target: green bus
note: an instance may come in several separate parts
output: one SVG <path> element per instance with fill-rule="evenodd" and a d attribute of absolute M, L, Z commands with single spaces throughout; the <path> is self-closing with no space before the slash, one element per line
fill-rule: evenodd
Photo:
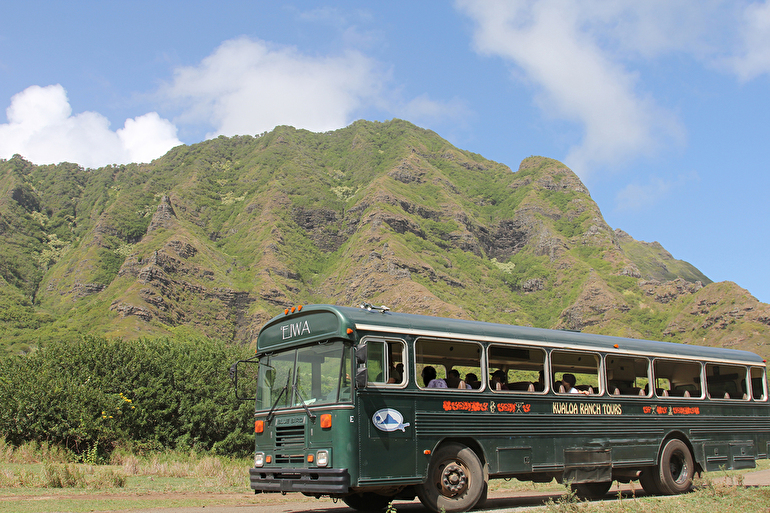
<path fill-rule="evenodd" d="M 360 308 L 320 305 L 291 308 L 268 322 L 258 333 L 256 356 L 233 365 L 238 398 L 256 399 L 254 464 L 250 471 L 250 487 L 259 492 L 300 492 L 308 496 L 340 498 L 355 510 L 382 510 L 393 500 L 412 500 L 416 497 L 432 512 L 468 511 L 484 502 L 490 478 L 567 482 L 583 497 L 605 496 L 613 481 L 639 480 L 646 493 L 671 495 L 690 490 L 695 473 L 714 470 L 754 468 L 756 459 L 767 458 L 770 447 L 770 422 L 765 360 L 755 354 L 743 351 L 398 313 L 364 303 Z"/>

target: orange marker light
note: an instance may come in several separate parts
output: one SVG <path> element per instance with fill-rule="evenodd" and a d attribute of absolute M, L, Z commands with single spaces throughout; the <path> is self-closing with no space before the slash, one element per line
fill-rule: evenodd
<path fill-rule="evenodd" d="M 332 424 L 332 418 L 331 414 L 322 414 L 320 418 L 320 425 L 322 429 L 327 429 L 331 428 Z"/>
<path fill-rule="evenodd" d="M 349 328 L 348 328 L 346 332 L 347 332 L 348 336 L 349 335 L 353 333 L 353 329 Z"/>
<path fill-rule="evenodd" d="M 297 310 L 298 312 L 302 310 L 303 306 L 302 305 L 298 305 L 297 308 Z"/>
<path fill-rule="evenodd" d="M 620 345 L 616 344 L 615 343 L 614 348 L 619 348 L 619 346 Z"/>
<path fill-rule="evenodd" d="M 424 454 L 426 455 L 430 455 L 431 454 L 431 450 L 424 450 Z"/>
<path fill-rule="evenodd" d="M 259 434 L 264 432 L 264 421 L 262 420 L 258 420 L 256 421 L 255 422 L 255 433 Z"/>
<path fill-rule="evenodd" d="M 272 461 L 272 456 L 268 455 L 265 458 L 265 462 L 266 464 L 270 464 Z"/>
<path fill-rule="evenodd" d="M 289 310 L 287 307 L 284 312 L 286 314 L 290 313 L 289 312 Z"/>
<path fill-rule="evenodd" d="M 309 454 L 307 457 L 308 464 L 309 463 L 313 463 L 314 459 L 314 455 L 313 454 Z"/>

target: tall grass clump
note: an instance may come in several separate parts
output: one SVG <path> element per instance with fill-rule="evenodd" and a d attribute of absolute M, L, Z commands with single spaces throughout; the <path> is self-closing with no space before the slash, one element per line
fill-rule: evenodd
<path fill-rule="evenodd" d="M 36 442 L 38 441 L 25 442 L 18 446 L 9 443 L 5 437 L 0 437 L 0 463 L 12 463 L 16 464 L 52 462 L 64 463 L 70 461 L 71 455 L 66 449 L 46 442 Z"/>

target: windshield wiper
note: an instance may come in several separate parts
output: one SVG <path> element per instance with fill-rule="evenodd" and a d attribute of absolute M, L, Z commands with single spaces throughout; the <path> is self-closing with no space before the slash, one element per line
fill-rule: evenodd
<path fill-rule="evenodd" d="M 288 384 L 282 388 L 280 393 L 268 413 L 267 419 L 266 419 L 268 426 L 274 416 L 274 413 L 278 403 L 283 395 L 286 391 L 288 387 Z"/>
<path fill-rule="evenodd" d="M 291 380 L 291 372 L 287 376 L 287 380 L 286 385 L 282 388 L 280 393 L 269 411 L 266 419 L 268 426 L 274 416 L 274 413 L 278 403 L 288 388 Z"/>
<path fill-rule="evenodd" d="M 299 398 L 302 405 L 311 421 L 315 420 L 317 416 L 311 412 L 310 411 L 301 395 L 297 386 L 295 382 L 293 385 L 293 390 L 297 395 Z"/>

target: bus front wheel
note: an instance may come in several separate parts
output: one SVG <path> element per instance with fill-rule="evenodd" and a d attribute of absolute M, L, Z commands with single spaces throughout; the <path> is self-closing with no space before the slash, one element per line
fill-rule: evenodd
<path fill-rule="evenodd" d="M 667 495 L 672 495 L 684 493 L 690 491 L 695 471 L 695 466 L 693 457 L 688 447 L 682 440 L 676 439 L 671 439 L 666 444 L 661 454 L 657 472 L 654 476 L 656 484 L 662 494 Z"/>
<path fill-rule="evenodd" d="M 475 452 L 466 446 L 458 444 L 448 444 L 441 447 L 433 454 L 429 464 L 427 478 L 425 483 L 417 486 L 417 494 L 422 504 L 431 511 L 438 513 L 442 512 L 455 513 L 467 511 L 474 507 L 481 497 L 484 491 L 485 484 L 481 462 Z"/>

